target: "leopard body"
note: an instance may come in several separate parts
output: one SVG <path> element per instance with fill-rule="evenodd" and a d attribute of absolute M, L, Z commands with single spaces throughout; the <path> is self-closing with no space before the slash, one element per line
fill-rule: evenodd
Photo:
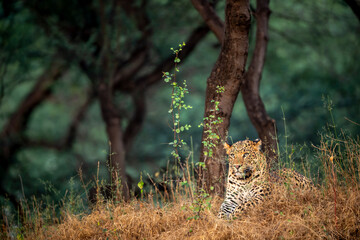
<path fill-rule="evenodd" d="M 219 217 L 229 219 L 238 216 L 243 212 L 250 208 L 252 208 L 263 202 L 267 196 L 271 193 L 271 187 L 273 182 L 285 182 L 303 188 L 307 188 L 311 185 L 311 181 L 302 175 L 290 169 L 285 168 L 275 174 L 270 174 L 267 168 L 266 158 L 261 149 L 261 140 L 252 141 L 250 140 L 238 141 L 231 146 L 225 142 L 224 147 L 229 158 L 229 169 L 226 190 L 226 194 L 223 202 L 220 208 Z"/>

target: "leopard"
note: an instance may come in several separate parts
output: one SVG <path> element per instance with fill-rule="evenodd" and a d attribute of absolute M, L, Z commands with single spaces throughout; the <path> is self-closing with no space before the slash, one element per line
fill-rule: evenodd
<path fill-rule="evenodd" d="M 297 187 L 308 190 L 312 187 L 312 183 L 310 179 L 291 169 L 285 168 L 280 171 L 274 172 L 269 171 L 268 168 L 265 155 L 261 149 L 262 145 L 262 141 L 258 139 L 254 141 L 246 139 L 248 140 L 239 141 L 231 145 L 225 142 L 224 144 L 224 148 L 229 159 L 229 168 L 226 186 L 226 192 L 225 197 L 218 213 L 218 217 L 224 219 L 231 219 L 240 217 L 242 213 L 262 203 L 271 193 L 272 184 L 277 183 L 289 183 Z"/>

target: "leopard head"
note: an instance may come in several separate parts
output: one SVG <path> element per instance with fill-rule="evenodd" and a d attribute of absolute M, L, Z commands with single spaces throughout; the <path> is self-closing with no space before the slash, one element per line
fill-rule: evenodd
<path fill-rule="evenodd" d="M 249 140 L 245 140 L 234 143 L 235 144 L 231 145 L 224 143 L 224 148 L 226 152 L 229 157 L 229 178 L 240 181 L 250 182 L 255 179 L 264 174 L 266 170 L 266 160 L 264 155 L 261 150 L 261 140 L 257 140 L 253 141 Z"/>

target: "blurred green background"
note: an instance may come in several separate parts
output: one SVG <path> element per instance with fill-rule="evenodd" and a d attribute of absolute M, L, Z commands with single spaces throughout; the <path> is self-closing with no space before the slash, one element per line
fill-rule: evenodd
<path fill-rule="evenodd" d="M 320 141 L 319 132 L 334 130 L 334 125 L 356 137 L 360 131 L 360 22 L 345 2 L 340 0 L 287 0 L 270 0 L 271 10 L 267 58 L 261 83 L 261 94 L 269 115 L 276 120 L 280 150 L 284 148 L 285 140 L 292 145 L 307 145 L 309 150 Z M 2 0 L 0 6 L 0 72 L 1 88 L 0 111 L 0 129 L 4 127 L 9 118 L 32 88 L 46 67 L 58 47 L 74 48 L 81 54 L 93 51 L 91 39 L 81 44 L 67 44 L 57 27 L 65 20 L 79 24 L 86 24 L 87 11 L 96 1 L 15 1 Z M 24 145 L 12 158 L 9 169 L 2 178 L 1 184 L 6 191 L 17 198 L 46 195 L 55 200 L 61 199 L 69 187 L 81 189 L 78 173 L 80 167 L 85 182 L 93 181 L 96 176 L 98 162 L 100 162 L 100 177 L 107 178 L 106 163 L 109 147 L 98 101 L 94 99 L 79 127 L 74 144 L 69 149 L 61 150 L 44 146 Z M 172 141 L 168 110 L 170 105 L 171 90 L 169 85 L 160 81 L 146 91 L 146 114 L 144 123 L 126 160 L 128 174 L 136 187 L 141 171 L 152 174 L 166 168 L 171 158 L 168 142 Z M 32 113 L 24 133 L 28 139 L 51 143 L 59 142 L 64 138 L 69 124 L 91 88 L 91 83 L 75 60 L 63 76 L 52 87 L 52 93 Z M 145 9 L 151 22 L 151 57 L 145 64 L 144 73 L 171 55 L 171 48 L 185 41 L 195 27 L 202 24 L 202 19 L 188 0 L 148 0 Z M 197 127 L 201 122 L 203 117 L 206 81 L 219 54 L 220 45 L 211 31 L 196 47 L 189 57 L 181 63 L 178 79 L 186 79 L 191 93 L 184 99 L 194 108 L 182 113 L 183 121 L 193 126 L 184 136 L 184 140 L 192 143 L 195 162 L 199 155 L 202 129 Z M 120 19 L 119 35 L 112 35 L 113 41 L 119 43 L 119 55 L 126 55 L 141 37 L 132 18 L 120 10 L 116 17 Z M 258 136 L 247 116 L 241 97 L 239 97 L 233 111 L 229 135 L 235 141 L 247 138 L 254 139 Z M 128 114 L 132 114 L 133 108 L 127 92 L 117 92 L 115 101 Z M 255 38 L 255 23 L 250 31 L 250 56 Z M 216 8 L 221 17 L 224 13 L 224 1 L 218 1 Z M 48 22 L 55 29 L 45 30 L 41 20 Z M 53 11 L 50 17 L 43 13 L 50 7 Z M 133 1 L 140 6 L 142 1 Z M 252 6 L 256 6 L 255 1 L 251 1 Z M 308 159 L 311 163 L 317 159 Z"/>

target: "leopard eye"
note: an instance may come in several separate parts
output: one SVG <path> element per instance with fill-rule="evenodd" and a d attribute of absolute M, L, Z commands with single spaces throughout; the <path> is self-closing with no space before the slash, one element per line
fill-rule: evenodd
<path fill-rule="evenodd" d="M 231 158 L 235 158 L 235 154 L 234 153 L 230 153 L 229 156 Z"/>
<path fill-rule="evenodd" d="M 248 153 L 244 153 L 242 157 L 245 158 L 250 154 Z"/>

